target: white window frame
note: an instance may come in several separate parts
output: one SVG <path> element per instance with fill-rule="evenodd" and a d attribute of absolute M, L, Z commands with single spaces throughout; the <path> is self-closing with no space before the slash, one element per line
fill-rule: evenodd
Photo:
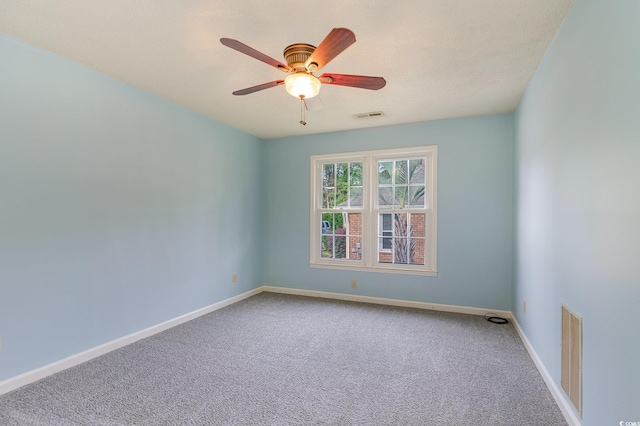
<path fill-rule="evenodd" d="M 314 268 L 371 271 L 389 273 L 437 276 L 437 145 L 393 149 L 343 153 L 316 155 L 310 156 L 310 266 Z M 426 205 L 425 234 L 425 265 L 380 263 L 378 257 L 379 248 L 378 229 L 379 225 L 378 212 L 387 213 L 386 209 L 378 207 L 377 199 L 378 177 L 377 165 L 379 161 L 394 160 L 413 157 L 426 157 L 425 177 L 426 181 L 425 200 Z M 344 163 L 362 160 L 363 166 L 363 207 L 357 211 L 362 213 L 362 256 L 360 260 L 321 258 L 322 184 L 322 163 Z M 424 211 L 406 208 L 401 211 L 410 213 Z M 336 209 L 334 213 L 347 212 L 348 210 Z M 398 211 L 390 209 L 389 214 Z"/>

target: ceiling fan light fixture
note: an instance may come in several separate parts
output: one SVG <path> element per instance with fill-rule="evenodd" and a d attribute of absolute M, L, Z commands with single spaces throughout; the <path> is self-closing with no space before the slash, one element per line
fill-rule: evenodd
<path fill-rule="evenodd" d="M 306 72 L 298 72 L 291 74 L 285 78 L 285 88 L 288 93 L 294 97 L 307 99 L 315 97 L 319 92 L 321 85 L 321 83 L 319 79 L 311 74 Z"/>

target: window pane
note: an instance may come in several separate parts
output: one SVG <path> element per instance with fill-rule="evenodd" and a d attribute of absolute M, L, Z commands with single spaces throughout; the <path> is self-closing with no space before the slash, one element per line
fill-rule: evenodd
<path fill-rule="evenodd" d="M 335 206 L 336 189 L 335 184 L 335 173 L 336 169 L 334 164 L 323 164 L 323 197 L 322 204 L 323 208 L 334 208 Z"/>
<path fill-rule="evenodd" d="M 418 207 L 422 208 L 425 207 L 425 186 L 410 186 L 410 192 L 409 207 Z"/>
<path fill-rule="evenodd" d="M 394 238 L 394 247 L 393 251 L 394 257 L 394 263 L 405 264 L 409 263 L 409 243 L 408 239 L 403 237 L 404 238 Z"/>
<path fill-rule="evenodd" d="M 395 187 L 395 192 L 394 207 L 399 208 L 405 208 L 407 204 L 408 187 L 406 186 L 397 186 L 399 187 Z"/>
<path fill-rule="evenodd" d="M 390 251 L 392 247 L 392 238 L 393 234 L 392 227 L 392 214 L 389 213 L 379 214 L 379 231 L 378 229 L 379 245 L 378 243 L 379 250 Z"/>
<path fill-rule="evenodd" d="M 336 176 L 337 182 L 348 182 L 349 164 L 347 163 L 338 163 L 336 166 Z"/>
<path fill-rule="evenodd" d="M 413 213 L 409 215 L 410 217 L 410 226 L 409 235 L 413 237 L 426 237 L 426 221 L 425 223 L 426 215 L 423 213 Z"/>
<path fill-rule="evenodd" d="M 361 186 L 363 185 L 362 174 L 362 162 L 353 162 L 355 163 L 350 163 L 350 185 L 353 186 Z"/>
<path fill-rule="evenodd" d="M 333 188 L 324 188 L 323 192 L 323 196 L 322 207 L 325 208 L 334 208 L 335 206 L 335 189 Z"/>
<path fill-rule="evenodd" d="M 363 206 L 363 202 L 362 187 L 351 187 L 350 190 L 350 206 L 353 207 L 361 207 Z"/>
<path fill-rule="evenodd" d="M 390 236 L 385 238 L 381 238 L 381 248 L 382 250 L 391 251 L 393 239 Z M 391 232 L 384 232 L 383 235 L 391 235 Z"/>
<path fill-rule="evenodd" d="M 349 164 L 347 163 L 339 163 L 337 164 L 336 165 L 336 182 L 337 186 L 346 186 L 348 185 L 349 175 Z"/>
<path fill-rule="evenodd" d="M 321 257 L 324 258 L 332 258 L 333 256 L 333 252 L 334 242 L 333 244 L 334 237 L 332 236 L 323 236 L 322 238 L 321 253 Z"/>
<path fill-rule="evenodd" d="M 362 255 L 362 241 L 360 236 L 349 236 L 348 239 L 348 246 L 349 258 L 352 260 L 360 260 Z"/>
<path fill-rule="evenodd" d="M 323 213 L 322 218 L 323 234 L 333 234 L 335 229 L 336 229 L 336 214 L 334 213 Z"/>
<path fill-rule="evenodd" d="M 347 221 L 348 223 L 346 227 L 348 231 L 348 235 L 355 236 L 362 236 L 362 213 L 349 213 L 347 216 Z"/>
<path fill-rule="evenodd" d="M 334 234 L 336 229 L 342 227 L 343 220 L 342 219 L 342 214 L 338 213 L 339 214 L 333 213 L 322 213 L 321 230 L 322 235 L 330 235 Z"/>
<path fill-rule="evenodd" d="M 342 214 L 338 213 L 331 213 L 332 221 L 332 233 L 336 235 L 337 231 L 343 227 L 343 218 Z"/>
<path fill-rule="evenodd" d="M 378 162 L 378 180 L 379 184 L 392 184 L 393 166 L 393 162 L 391 161 Z"/>
<path fill-rule="evenodd" d="M 421 265 L 425 265 L 425 238 L 410 238 L 410 259 L 412 264 Z"/>
<path fill-rule="evenodd" d="M 393 263 L 393 255 L 392 244 L 389 244 L 389 248 L 384 250 L 380 250 L 378 254 L 378 262 L 381 263 Z M 381 238 L 378 246 L 382 246 L 384 243 L 382 238 Z"/>
<path fill-rule="evenodd" d="M 382 219 L 382 230 L 385 231 L 391 231 L 392 229 L 392 215 L 388 213 L 386 214 L 382 214 L 380 215 Z"/>
<path fill-rule="evenodd" d="M 425 174 L 424 159 L 420 158 L 421 159 L 413 159 L 409 161 L 409 169 L 410 179 L 409 184 L 425 184 Z"/>
<path fill-rule="evenodd" d="M 378 189 L 378 201 L 379 207 L 391 207 L 393 204 L 393 191 L 391 187 L 383 187 Z"/>
<path fill-rule="evenodd" d="M 395 213 L 394 216 L 394 226 L 393 230 L 394 232 L 394 236 L 399 237 L 406 237 L 408 228 L 408 215 L 405 213 Z"/>
<path fill-rule="evenodd" d="M 349 175 L 348 170 L 348 163 L 340 163 L 336 165 L 336 199 L 334 207 L 348 207 L 348 179 Z"/>
<path fill-rule="evenodd" d="M 408 160 L 399 160 L 395 162 L 395 184 L 408 184 Z"/>
<path fill-rule="evenodd" d="M 347 243 L 346 245 L 347 240 L 345 236 L 336 236 L 335 238 L 335 242 L 334 255 L 336 259 L 341 259 L 346 258 L 347 252 Z"/>
<path fill-rule="evenodd" d="M 335 182 L 334 165 L 332 164 L 324 164 L 323 167 L 323 187 L 325 188 L 330 187 L 334 187 L 335 186 Z"/>

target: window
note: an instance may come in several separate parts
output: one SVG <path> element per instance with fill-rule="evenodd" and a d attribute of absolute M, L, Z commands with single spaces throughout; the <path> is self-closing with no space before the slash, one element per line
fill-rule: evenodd
<path fill-rule="evenodd" d="M 338 269 L 359 269 L 386 272 L 436 275 L 436 171 L 437 149 L 436 145 L 412 148 L 311 156 L 311 257 L 310 266 Z"/>

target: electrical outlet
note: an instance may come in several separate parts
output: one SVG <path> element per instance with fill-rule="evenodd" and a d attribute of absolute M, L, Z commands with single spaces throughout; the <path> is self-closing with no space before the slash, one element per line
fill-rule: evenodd
<path fill-rule="evenodd" d="M 232 276 L 232 282 L 235 282 L 233 283 L 237 282 L 237 275 L 235 272 Z"/>
<path fill-rule="evenodd" d="M 356 281 L 355 279 L 351 281 L 351 284 L 352 288 L 357 288 L 357 279 Z"/>
<path fill-rule="evenodd" d="M 525 299 L 523 302 L 523 313 L 526 313 L 527 308 L 526 301 Z"/>

